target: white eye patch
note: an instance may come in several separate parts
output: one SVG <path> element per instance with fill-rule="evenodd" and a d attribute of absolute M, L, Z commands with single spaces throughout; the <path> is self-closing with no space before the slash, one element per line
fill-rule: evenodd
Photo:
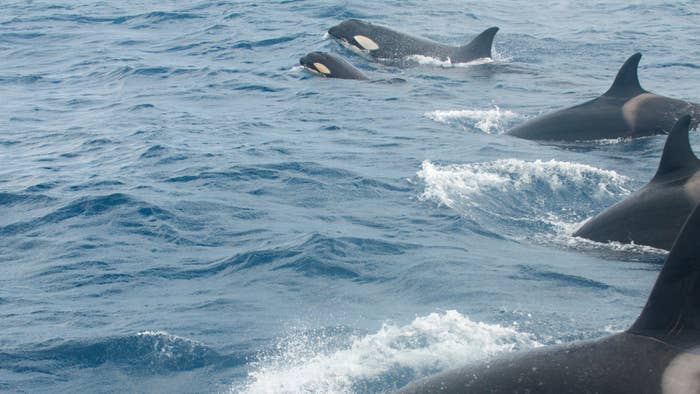
<path fill-rule="evenodd" d="M 364 48 L 362 49 L 371 50 L 375 50 L 379 49 L 379 45 L 371 39 L 365 36 L 359 35 L 357 35 L 353 37 L 356 42 Z"/>
<path fill-rule="evenodd" d="M 314 62 L 313 64 L 316 69 L 317 70 L 321 73 L 326 75 L 330 75 L 331 73 L 331 71 L 323 64 L 318 62 Z"/>

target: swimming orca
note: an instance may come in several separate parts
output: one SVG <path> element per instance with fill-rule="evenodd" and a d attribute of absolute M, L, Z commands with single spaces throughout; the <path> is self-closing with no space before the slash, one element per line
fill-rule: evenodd
<path fill-rule="evenodd" d="M 445 372 L 415 382 L 402 389 L 398 393 L 627 393 L 671 394 L 700 393 L 700 208 L 696 207 L 686 222 L 669 255 L 640 316 L 627 331 L 600 339 L 540 348 L 531 351 L 509 354 L 481 363 Z"/>
<path fill-rule="evenodd" d="M 693 153 L 689 140 L 690 116 L 686 115 L 678 121 L 667 138 L 658 170 L 650 182 L 638 191 L 619 203 L 605 210 L 587 222 L 572 235 L 600 242 L 613 241 L 646 245 L 668 250 L 671 246 L 682 225 L 690 212 L 700 201 L 700 161 Z"/>
<path fill-rule="evenodd" d="M 460 47 L 455 47 L 442 44 L 424 38 L 416 37 L 382 26 L 355 19 L 349 19 L 329 29 L 328 33 L 335 38 L 357 50 L 367 53 L 376 59 L 389 59 L 400 60 L 412 55 L 420 55 L 454 63 L 463 63 L 482 58 L 491 58 L 491 52 L 494 36 L 499 29 L 495 27 L 487 29 L 468 44 Z"/>
<path fill-rule="evenodd" d="M 323 52 L 312 52 L 300 58 L 300 64 L 307 69 L 314 73 L 322 75 L 326 77 L 346 79 L 367 80 L 368 78 L 365 74 L 340 56 L 334 54 Z"/>
<path fill-rule="evenodd" d="M 690 114 L 694 117 L 692 129 L 696 127 L 700 118 L 700 105 L 680 100 L 665 97 L 648 92 L 641 87 L 638 78 L 638 65 L 642 54 L 636 53 L 629 58 L 620 69 L 611 88 L 600 97 L 582 104 L 537 117 L 508 131 L 507 134 L 526 139 L 558 141 L 580 141 L 604 139 L 630 138 L 667 133 L 681 115 Z"/>

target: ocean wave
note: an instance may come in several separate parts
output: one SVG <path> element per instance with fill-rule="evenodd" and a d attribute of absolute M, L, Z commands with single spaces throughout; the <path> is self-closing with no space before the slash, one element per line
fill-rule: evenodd
<path fill-rule="evenodd" d="M 81 227 L 107 227 L 109 233 L 123 232 L 162 240 L 171 243 L 185 245 L 200 245 L 201 242 L 188 239 L 180 233 L 198 228 L 199 224 L 194 220 L 158 206 L 146 202 L 124 193 L 113 193 L 108 195 L 88 196 L 80 198 L 39 217 L 25 221 L 14 222 L 0 227 L 0 235 L 10 236 L 39 231 L 48 226 L 69 222 L 71 224 L 80 223 Z M 82 185 L 72 185 L 73 190 L 93 189 L 106 186 L 111 189 L 114 185 L 119 185 L 118 181 L 109 181 L 101 182 L 97 181 Z"/>
<path fill-rule="evenodd" d="M 118 24 L 122 24 L 126 22 L 137 22 L 143 25 L 150 25 L 159 24 L 164 22 L 179 21 L 191 19 L 201 19 L 205 16 L 187 12 L 173 12 L 155 11 L 147 13 L 127 16 L 123 16 L 112 19 L 112 23 Z"/>
<path fill-rule="evenodd" d="M 43 33 L 31 32 L 7 32 L 5 33 L 0 33 L 0 43 L 5 42 L 13 42 L 16 40 L 29 40 L 47 36 Z"/>
<path fill-rule="evenodd" d="M 547 270 L 540 267 L 525 265 L 520 265 L 517 267 L 519 270 L 519 274 L 515 275 L 511 275 L 511 278 L 529 280 L 540 282 L 545 281 L 557 283 L 560 286 L 577 287 L 590 288 L 600 290 L 607 290 L 612 288 L 612 286 L 605 283 L 580 276 L 568 274 Z"/>
<path fill-rule="evenodd" d="M 122 368 L 137 374 L 163 374 L 171 372 L 188 371 L 223 362 L 232 363 L 230 359 L 236 356 L 223 356 L 212 349 L 196 341 L 159 331 L 145 331 L 132 335 L 97 339 L 88 341 L 78 340 L 69 341 L 44 349 L 23 351 L 0 358 L 0 367 L 11 369 L 36 367 L 34 368 L 53 369 L 48 363 L 55 363 L 63 367 L 71 366 L 93 368 L 108 364 Z"/>
<path fill-rule="evenodd" d="M 269 180 L 276 179 L 280 176 L 278 172 L 262 168 L 257 168 L 246 167 L 242 168 L 234 168 L 227 171 L 202 171 L 197 173 L 183 174 L 168 178 L 164 181 L 169 182 L 178 183 L 215 180 L 224 181 L 246 181 L 266 179 Z M 148 156 L 144 156 L 144 158 L 156 157 L 166 152 L 161 149 L 151 151 L 149 147 Z"/>
<path fill-rule="evenodd" d="M 32 74 L 34 75 L 12 75 L 4 76 L 0 75 L 0 83 L 5 84 L 32 84 L 41 82 L 50 83 L 59 83 L 59 80 L 52 79 L 50 80 L 40 75 Z"/>
<path fill-rule="evenodd" d="M 357 7 L 353 7 L 348 5 L 347 3 L 343 3 L 339 5 L 329 4 L 323 4 L 323 8 L 319 10 L 315 11 L 315 16 L 322 19 L 331 18 L 336 20 L 353 19 L 365 19 L 372 16 L 372 14 L 362 13 L 358 11 Z M 316 10 L 315 6 L 313 10 Z"/>
<path fill-rule="evenodd" d="M 134 200 L 123 194 L 111 194 L 106 196 L 92 197 L 85 197 L 71 203 L 39 218 L 26 222 L 13 223 L 0 228 L 0 234 L 5 235 L 14 235 L 26 231 L 35 229 L 43 225 L 58 223 L 79 216 L 93 216 L 102 214 L 116 207 L 121 206 L 130 205 Z"/>
<path fill-rule="evenodd" d="M 599 169 L 588 165 L 554 160 L 546 161 L 537 160 L 532 162 L 515 159 L 506 159 L 490 162 L 440 166 L 427 161 L 423 162 L 417 176 L 424 184 L 424 192 L 418 197 L 425 201 L 433 201 L 451 208 L 475 222 L 516 238 L 536 239 L 532 234 L 557 234 L 566 229 L 561 223 L 578 223 L 590 212 L 612 204 L 621 197 L 630 193 L 630 179 L 613 171 Z"/>
<path fill-rule="evenodd" d="M 133 75 L 142 75 L 147 76 L 163 74 L 167 74 L 171 72 L 170 68 L 166 67 L 138 67 L 140 68 L 135 68 L 131 70 Z"/>
<path fill-rule="evenodd" d="M 91 181 L 79 184 L 75 184 L 68 187 L 66 189 L 75 192 L 83 190 L 88 189 L 95 191 L 95 189 L 105 189 L 110 190 L 116 187 L 125 185 L 123 182 L 115 180 L 98 180 L 96 181 Z"/>
<path fill-rule="evenodd" d="M 4 192 L 0 192 L 0 207 L 4 206 L 7 207 L 14 206 L 20 204 L 28 204 L 47 203 L 55 200 L 53 198 L 45 195 L 37 194 L 11 193 Z"/>
<path fill-rule="evenodd" d="M 694 63 L 680 62 L 674 62 L 670 63 L 664 63 L 660 64 L 657 66 L 650 66 L 650 68 L 662 68 L 677 67 L 695 69 L 695 70 L 700 69 L 700 65 Z"/>
<path fill-rule="evenodd" d="M 303 36 L 303 34 L 296 34 L 292 35 L 270 38 L 257 41 L 250 41 L 246 40 L 238 41 L 233 44 L 233 48 L 246 49 L 251 49 L 260 47 L 264 47 L 275 46 L 281 44 L 287 43 L 295 40 Z"/>
<path fill-rule="evenodd" d="M 31 23 L 35 24 L 50 23 L 99 24 L 111 24 L 126 25 L 133 28 L 144 28 L 158 25 L 163 23 L 205 18 L 204 16 L 196 13 L 184 12 L 154 11 L 140 14 L 116 16 L 101 16 L 74 14 L 59 14 L 47 15 L 36 17 L 16 17 L 10 20 L 1 22 L 0 25 L 27 24 Z"/>
<path fill-rule="evenodd" d="M 164 267 L 145 270 L 139 276 L 154 276 L 172 279 L 189 279 L 219 275 L 228 275 L 242 271 L 265 267 L 268 271 L 291 271 L 307 277 L 323 277 L 335 279 L 347 279 L 364 282 L 379 280 L 373 273 L 371 265 L 366 264 L 365 259 L 356 256 L 389 256 L 402 255 L 418 246 L 409 244 L 393 243 L 374 239 L 351 237 L 330 237 L 319 234 L 313 234 L 308 237 L 292 240 L 274 248 L 254 250 L 237 254 L 232 257 L 203 264 L 198 268 L 172 267 Z"/>
<path fill-rule="evenodd" d="M 265 165 L 262 167 L 274 170 L 295 172 L 308 175 L 321 176 L 325 178 L 333 179 L 344 178 L 354 176 L 351 172 L 338 168 L 324 166 L 314 162 L 286 162 L 282 163 L 278 163 Z"/>
<path fill-rule="evenodd" d="M 487 134 L 502 133 L 506 131 L 514 122 L 522 118 L 522 116 L 512 111 L 506 110 L 502 110 L 495 105 L 493 109 L 485 110 L 437 110 L 425 113 L 424 116 L 437 122 L 452 125 L 458 125 L 465 129 L 472 129 L 476 128 Z"/>
<path fill-rule="evenodd" d="M 149 147 L 145 152 L 140 155 L 140 159 L 143 159 L 158 158 L 168 153 L 169 153 L 170 150 L 166 147 L 162 145 L 158 144 Z"/>
<path fill-rule="evenodd" d="M 364 335 L 348 335 L 342 329 L 339 336 L 304 332 L 295 332 L 279 340 L 271 351 L 261 353 L 257 361 L 252 363 L 248 381 L 243 387 L 232 386 L 232 391 L 246 393 L 346 393 L 391 391 L 416 378 L 485 358 L 494 354 L 540 346 L 530 334 L 519 332 L 515 326 L 506 327 L 473 321 L 455 310 L 418 317 L 408 325 L 384 324 L 376 333 Z"/>
<path fill-rule="evenodd" d="M 251 92 L 255 91 L 259 92 L 268 93 L 280 92 L 285 90 L 284 88 L 272 87 L 271 86 L 254 84 L 255 85 L 246 84 L 242 84 L 237 86 L 233 87 L 233 90 L 240 91 L 247 91 Z"/>
<path fill-rule="evenodd" d="M 88 16 L 77 14 L 55 14 L 53 15 L 48 15 L 36 17 L 16 17 L 10 20 L 0 22 L 0 25 L 4 25 L 23 24 L 34 23 L 38 24 L 50 22 L 52 23 L 57 22 L 71 22 L 79 24 L 92 24 L 109 22 L 113 22 L 115 18 L 105 17 Z"/>
<path fill-rule="evenodd" d="M 128 80 L 132 78 L 152 78 L 165 79 L 182 75 L 191 75 L 196 74 L 205 75 L 211 71 L 206 68 L 173 68 L 164 66 L 150 65 L 142 65 L 122 65 L 109 69 L 98 68 L 86 76 L 91 80 L 99 80 L 105 82 L 111 82 L 115 81 Z M 129 110 L 136 110 L 148 108 L 154 108 L 153 104 L 146 103 L 129 106 Z"/>
<path fill-rule="evenodd" d="M 284 202 L 299 204 L 306 206 L 315 205 L 330 198 L 344 198 L 349 195 L 359 197 L 376 198 L 378 194 L 388 192 L 404 192 L 409 190 L 403 183 L 386 181 L 360 176 L 352 172 L 340 168 L 324 166 L 314 162 L 281 162 L 248 167 L 238 166 L 223 170 L 217 170 L 197 168 L 187 168 L 168 176 L 164 181 L 170 183 L 198 183 L 224 185 L 228 183 L 236 183 L 247 182 L 248 193 L 255 195 L 282 195 L 288 193 L 290 185 L 299 189 L 314 189 L 313 193 L 307 194 L 297 192 L 298 198 L 288 199 Z M 140 158 L 147 159 L 156 158 L 166 153 L 166 148 L 158 146 L 152 146 Z M 329 190 L 329 193 L 318 193 L 323 190 Z M 249 183 L 255 180 L 261 181 Z"/>

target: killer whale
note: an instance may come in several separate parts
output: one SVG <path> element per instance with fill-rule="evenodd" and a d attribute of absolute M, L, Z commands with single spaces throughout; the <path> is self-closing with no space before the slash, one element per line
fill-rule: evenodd
<path fill-rule="evenodd" d="M 696 127 L 700 118 L 700 105 L 685 101 L 657 95 L 642 89 L 638 79 L 638 66 L 642 55 L 637 53 L 628 58 L 620 69 L 612 86 L 600 97 L 576 106 L 556 111 L 530 120 L 509 130 L 507 134 L 525 139 L 557 141 L 583 141 L 603 139 L 630 138 L 667 133 L 681 115 L 689 114 L 693 117 L 692 128 Z"/>
<path fill-rule="evenodd" d="M 627 331 L 596 340 L 539 348 L 532 351 L 510 354 L 480 364 L 470 365 L 419 380 L 399 390 L 401 394 L 418 393 L 625 393 L 675 394 L 700 392 L 700 241 L 700 207 L 695 207 L 674 243 L 641 314 Z"/>
<path fill-rule="evenodd" d="M 494 37 L 499 28 L 495 27 L 487 29 L 466 45 L 459 47 L 446 45 L 427 39 L 413 36 L 382 26 L 356 19 L 350 19 L 328 29 L 328 32 L 331 36 L 352 47 L 368 54 L 375 59 L 400 60 L 412 55 L 420 55 L 439 59 L 453 63 L 463 63 L 482 58 L 491 58 L 492 45 Z"/>
<path fill-rule="evenodd" d="M 657 172 L 648 184 L 624 200 L 602 212 L 585 223 L 572 235 L 600 242 L 613 241 L 646 245 L 669 250 L 683 223 L 690 212 L 700 201 L 700 161 L 693 153 L 689 140 L 690 116 L 686 115 L 677 122 L 667 138 Z"/>
<path fill-rule="evenodd" d="M 367 80 L 368 78 L 365 74 L 343 58 L 335 54 L 324 52 L 312 52 L 302 57 L 298 60 L 302 66 L 314 73 L 322 75 L 326 77 L 344 79 Z"/>

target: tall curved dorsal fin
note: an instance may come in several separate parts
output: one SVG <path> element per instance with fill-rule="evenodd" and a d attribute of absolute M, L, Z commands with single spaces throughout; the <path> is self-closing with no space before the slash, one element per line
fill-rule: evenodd
<path fill-rule="evenodd" d="M 697 345 L 697 341 L 700 336 L 700 205 L 697 205 L 689 216 L 674 243 L 645 306 L 640 316 L 628 331 L 633 334 L 649 336 L 675 345 L 684 346 L 691 344 Z"/>
<path fill-rule="evenodd" d="M 695 170 L 700 169 L 700 161 L 695 155 L 692 150 L 689 139 L 689 132 L 691 120 L 691 115 L 685 115 L 678 120 L 669 134 L 666 141 L 659 166 L 655 175 L 652 181 L 659 179 L 667 174 L 684 170 Z"/>
<path fill-rule="evenodd" d="M 480 34 L 469 43 L 458 48 L 456 59 L 452 59 L 453 62 L 462 62 L 469 61 L 481 58 L 488 58 L 492 57 L 492 47 L 495 34 L 499 31 L 499 27 L 492 27 L 487 29 Z"/>
<path fill-rule="evenodd" d="M 636 53 L 628 58 L 619 70 L 617 75 L 613 84 L 606 93 L 603 94 L 606 96 L 614 96 L 618 97 L 633 96 L 646 92 L 640 85 L 638 78 L 638 67 L 641 57 L 641 53 Z"/>

